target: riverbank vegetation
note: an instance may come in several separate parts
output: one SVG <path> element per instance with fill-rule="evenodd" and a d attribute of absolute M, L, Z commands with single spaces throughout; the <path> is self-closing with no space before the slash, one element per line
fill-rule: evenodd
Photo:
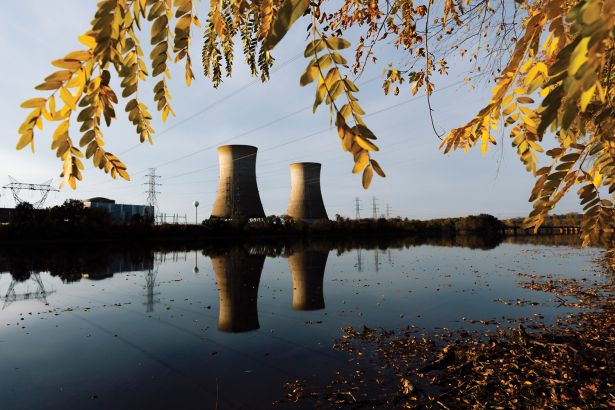
<path fill-rule="evenodd" d="M 55 240 L 62 238 L 68 240 L 129 240 L 184 239 L 229 238 L 315 237 L 346 237 L 380 235 L 404 236 L 408 235 L 441 236 L 476 234 L 491 236 L 500 236 L 503 225 L 501 221 L 490 215 L 485 215 L 427 220 L 411 220 L 407 218 L 351 219 L 338 216 L 333 220 L 318 220 L 311 223 L 295 220 L 287 216 L 270 216 L 260 219 L 241 218 L 233 220 L 214 218 L 204 220 L 200 225 L 178 224 L 155 225 L 152 220 L 136 215 L 130 220 L 122 224 L 113 223 L 107 210 L 87 208 L 79 201 L 68 201 L 63 205 L 41 210 L 34 209 L 28 204 L 21 204 L 12 212 L 8 224 L 0 226 L 0 240 L 5 241 Z"/>
<path fill-rule="evenodd" d="M 525 235 L 533 233 L 526 230 L 510 231 L 510 227 L 519 227 L 523 218 L 515 218 L 501 221 L 493 216 L 484 214 L 474 216 L 421 220 L 405 218 L 351 219 L 336 215 L 334 220 L 320 220 L 309 223 L 296 220 L 284 215 L 278 216 L 273 215 L 260 219 L 241 218 L 233 220 L 214 218 L 205 220 L 200 224 L 154 224 L 151 218 L 136 215 L 122 223 L 114 222 L 106 209 L 87 208 L 79 201 L 67 201 L 62 205 L 44 209 L 35 209 L 28 203 L 21 204 L 11 211 L 8 222 L 0 226 L 0 241 L 7 242 L 57 241 L 117 241 L 134 240 L 159 241 L 202 240 L 226 238 L 241 242 L 246 239 L 275 242 L 276 238 L 286 240 L 305 237 L 351 239 L 355 237 L 384 236 L 412 236 L 442 238 L 457 236 L 481 236 L 488 243 L 494 242 L 494 238 L 511 233 Z M 552 215 L 547 219 L 544 226 L 564 226 L 578 228 L 582 217 L 578 214 Z"/>

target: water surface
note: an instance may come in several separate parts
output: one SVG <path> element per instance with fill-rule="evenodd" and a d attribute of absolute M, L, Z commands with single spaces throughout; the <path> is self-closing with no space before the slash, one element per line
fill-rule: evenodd
<path fill-rule="evenodd" d="M 355 244 L 310 243 L 283 247 L 249 246 L 175 250 L 152 248 L 126 249 L 100 246 L 82 247 L 72 251 L 13 248 L 0 251 L 0 395 L 5 409 L 128 408 L 265 408 L 284 396 L 283 383 L 298 379 L 324 383 L 338 369 L 348 366 L 348 356 L 331 348 L 345 326 L 398 328 L 415 325 L 422 328 L 473 326 L 468 319 L 495 320 L 505 325 L 505 318 L 543 316 L 549 321 L 572 311 L 557 305 L 549 294 L 522 289 L 514 283 L 523 279 L 516 274 L 542 274 L 600 281 L 592 261 L 601 254 L 599 249 L 582 249 L 566 240 L 553 243 L 501 243 L 472 238 L 450 241 L 385 243 L 356 248 Z M 500 300 L 533 300 L 540 305 L 507 306 Z"/>

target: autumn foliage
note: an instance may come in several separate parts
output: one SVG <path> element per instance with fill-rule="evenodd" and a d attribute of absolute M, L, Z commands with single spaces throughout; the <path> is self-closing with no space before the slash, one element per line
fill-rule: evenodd
<path fill-rule="evenodd" d="M 253 75 L 268 81 L 275 48 L 295 22 L 304 26 L 308 33 L 304 55 L 309 61 L 299 80 L 301 86 L 315 83 L 314 111 L 322 104 L 327 107 L 338 132 L 342 149 L 354 157 L 352 172 L 362 173 L 362 184 L 367 189 L 375 173 L 384 177 L 384 171 L 372 156 L 378 149 L 375 135 L 363 120 L 364 112 L 358 101 L 359 88 L 350 77 L 358 78 L 368 64 L 380 64 L 374 45 L 393 47 L 401 59 L 394 64 L 384 61 L 383 92 L 396 95 L 406 83 L 414 94 L 425 90 L 431 118 L 430 94 L 438 87 L 435 78 L 447 75 L 449 59 L 464 59 L 473 66 L 467 80 L 494 82 L 491 101 L 468 122 L 440 137 L 443 153 L 479 147 L 484 154 L 501 137 L 509 138 L 525 168 L 536 176 L 536 184 L 530 195 L 534 208 L 524 225 L 537 229 L 563 196 L 575 188 L 585 213 L 581 229 L 584 242 L 601 241 L 612 245 L 615 216 L 613 197 L 615 190 L 614 90 L 615 2 L 606 0 L 527 0 L 508 1 L 464 0 L 346 0 L 342 2 L 297 0 L 210 0 L 205 21 L 199 20 L 196 0 L 100 0 L 89 30 L 78 38 L 85 47 L 51 63 L 58 69 L 35 88 L 48 94 L 22 103 L 30 112 L 19 129 L 18 149 L 35 146 L 34 129 L 42 129 L 44 122 L 56 122 L 52 148 L 63 163 L 62 182 L 74 188 L 81 178 L 84 157 L 113 177 L 129 178 L 126 166 L 105 147 L 101 123 L 112 124 L 121 94 L 122 104 L 141 142 L 152 141 L 151 113 L 138 92 L 149 77 L 155 78 L 153 103 L 163 120 L 174 114 L 168 84 L 170 63 L 183 64 L 188 87 L 194 78 L 190 46 L 195 29 L 202 28 L 205 41 L 202 52 L 203 71 L 216 88 L 233 71 L 235 42 L 241 42 L 245 62 Z M 346 39 L 351 29 L 358 34 L 352 62 L 344 55 L 353 45 Z M 80 125 L 78 141 L 69 135 L 70 124 L 76 120 Z M 149 40 L 149 58 L 145 57 L 141 42 Z M 112 76 L 120 80 L 119 89 L 112 88 Z M 146 21 L 151 35 L 142 34 Z"/>

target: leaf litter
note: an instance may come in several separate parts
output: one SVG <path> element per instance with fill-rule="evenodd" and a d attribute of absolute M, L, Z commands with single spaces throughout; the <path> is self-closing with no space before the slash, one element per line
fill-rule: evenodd
<path fill-rule="evenodd" d="M 313 387 L 300 379 L 285 384 L 286 397 L 275 404 L 290 403 L 317 408 L 342 408 L 511 409 L 527 408 L 560 409 L 615 408 L 615 272 L 605 261 L 602 265 L 607 279 L 604 283 L 540 275 L 516 274 L 528 280 L 516 283 L 523 288 L 553 294 L 558 305 L 576 308 L 581 310 L 561 317 L 553 323 L 544 323 L 542 315 L 536 314 L 527 328 L 522 324 L 494 329 L 476 330 L 437 328 L 430 332 L 412 326 L 399 330 L 343 328 L 343 335 L 332 347 L 349 355 L 350 368 L 336 372 L 331 381 L 323 385 Z M 535 305 L 530 300 L 500 301 L 512 305 Z M 519 320 L 510 319 L 509 323 L 525 323 L 531 319 L 524 318 Z M 471 321 L 466 322 L 490 325 L 491 321 Z"/>

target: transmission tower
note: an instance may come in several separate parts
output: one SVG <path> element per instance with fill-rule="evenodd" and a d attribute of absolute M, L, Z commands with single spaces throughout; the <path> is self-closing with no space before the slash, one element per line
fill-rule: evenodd
<path fill-rule="evenodd" d="M 145 303 L 147 312 L 153 312 L 155 303 L 159 302 L 159 300 L 154 298 L 161 293 L 155 291 L 157 274 L 159 265 L 157 265 L 155 269 L 149 269 L 145 276 L 146 286 L 145 286 L 147 302 Z"/>
<path fill-rule="evenodd" d="M 378 217 L 378 212 L 377 199 L 374 195 L 374 197 L 372 197 L 372 205 L 373 219 L 377 219 Z"/>
<path fill-rule="evenodd" d="M 355 201 L 355 217 L 357 220 L 360 219 L 361 204 L 361 200 L 357 197 L 356 196 L 354 203 Z"/>
<path fill-rule="evenodd" d="M 51 184 L 52 180 L 47 181 L 41 184 L 37 184 L 23 183 L 17 181 L 13 177 L 9 176 L 10 183 L 4 186 L 3 185 L 3 189 L 10 189 L 14 198 L 16 205 L 28 202 L 19 196 L 22 190 L 37 191 L 41 193 L 41 197 L 36 203 L 32 204 L 34 208 L 38 209 L 42 208 L 48 196 L 49 192 L 59 192 L 59 190 L 52 187 Z"/>
<path fill-rule="evenodd" d="M 390 218 L 390 214 L 392 209 L 388 203 L 386 205 L 386 215 L 387 219 Z"/>
<path fill-rule="evenodd" d="M 47 304 L 47 296 L 55 291 L 46 290 L 39 273 L 32 272 L 31 279 L 35 282 L 37 289 L 34 291 L 27 290 L 25 293 L 17 294 L 15 288 L 18 282 L 13 278 L 4 297 L 0 297 L 4 302 L 2 309 L 6 309 L 10 304 L 14 302 L 34 299 L 38 300 L 44 304 Z"/>
<path fill-rule="evenodd" d="M 156 168 L 149 168 L 148 176 L 146 174 L 147 181 L 143 184 L 147 186 L 147 191 L 145 192 L 147 195 L 147 204 L 152 207 L 153 207 L 156 212 L 159 209 L 157 200 L 157 196 L 161 192 L 157 191 L 157 187 L 162 186 L 159 180 L 162 176 L 156 175 Z"/>

